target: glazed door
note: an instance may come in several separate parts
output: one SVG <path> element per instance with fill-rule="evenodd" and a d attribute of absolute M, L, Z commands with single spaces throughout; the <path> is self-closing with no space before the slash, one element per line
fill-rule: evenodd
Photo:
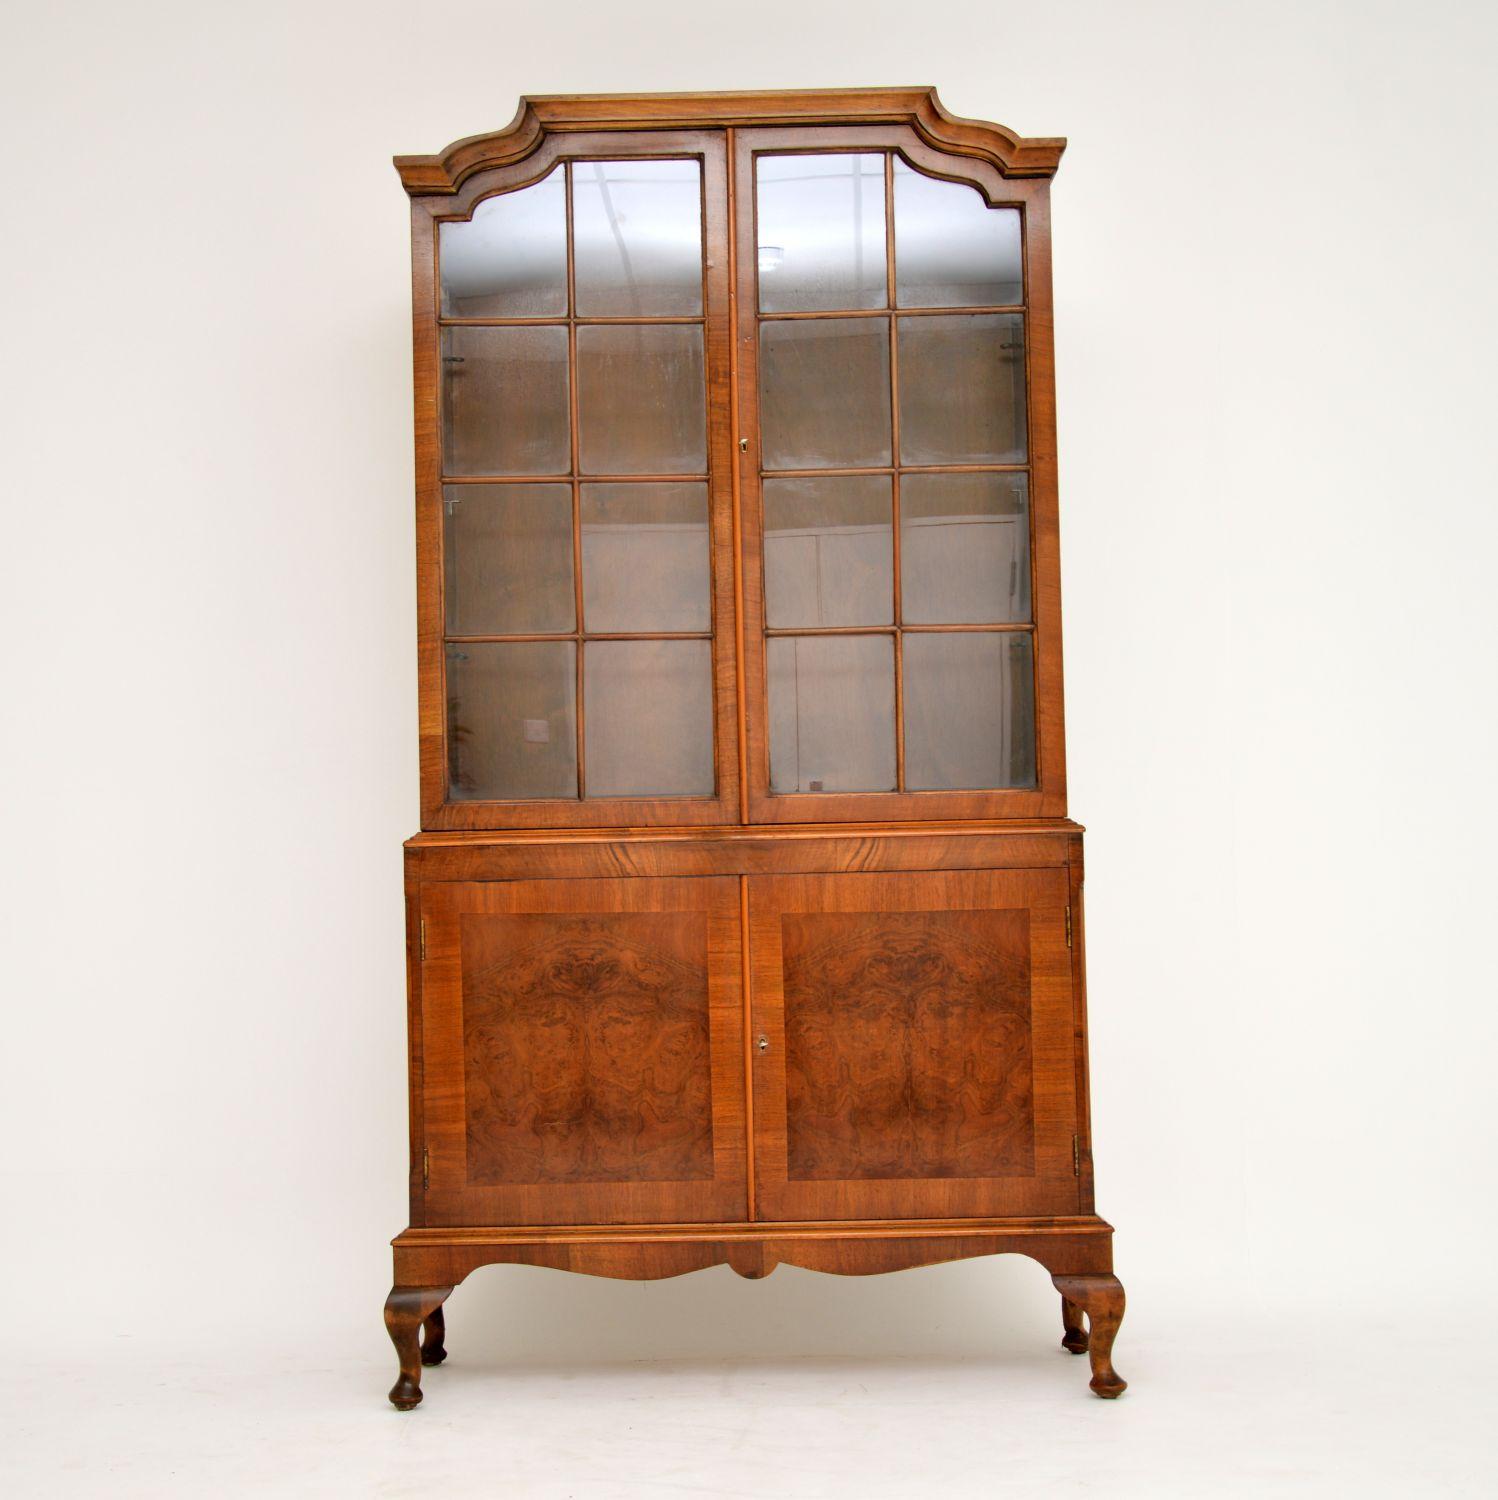
<path fill-rule="evenodd" d="M 1065 814 L 1048 229 L 1045 184 L 1003 177 L 989 164 L 936 152 L 904 126 L 740 129 L 734 139 L 737 324 L 735 380 L 739 412 L 748 819 L 759 823 L 1055 816 Z"/>
<path fill-rule="evenodd" d="M 747 1211 L 739 893 L 734 878 L 433 883 L 422 888 L 422 1101 L 426 1162 L 425 1222 L 430 1225 L 483 1225 L 742 1221 Z"/>
<path fill-rule="evenodd" d="M 722 130 L 579 132 L 465 184 L 462 193 L 417 206 L 414 219 L 418 454 L 418 547 L 424 826 L 458 828 L 679 825 L 733 821 L 740 808 L 734 643 L 725 140 Z"/>
<path fill-rule="evenodd" d="M 1079 1211 L 1076 1019 L 1067 931 L 1068 877 L 1060 869 L 768 877 L 749 880 L 753 1093 L 757 1214 L 767 1220 L 946 1218 L 1071 1214 Z"/>

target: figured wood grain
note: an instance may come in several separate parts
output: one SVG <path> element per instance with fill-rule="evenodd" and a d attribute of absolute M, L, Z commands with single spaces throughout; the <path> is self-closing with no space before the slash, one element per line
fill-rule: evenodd
<path fill-rule="evenodd" d="M 1077 1117 L 1073 995 L 1065 926 L 1065 870 L 966 871 L 749 877 L 753 1030 L 769 1043 L 754 1059 L 757 1196 L 765 1217 L 788 1219 L 961 1217 L 1078 1212 L 1080 1191 L 1072 1154 Z M 870 1025 L 845 1012 L 829 1021 L 815 1014 L 841 1005 L 859 1009 L 859 990 L 872 997 Z M 813 1017 L 797 1039 L 798 1007 Z M 818 979 L 815 968 L 836 970 L 836 978 Z"/>
<path fill-rule="evenodd" d="M 746 1210 L 739 883 L 731 878 L 432 883 L 420 886 L 427 955 L 422 965 L 423 1105 L 428 1182 L 422 1196 L 427 1224 L 667 1222 L 742 1218 Z"/>
<path fill-rule="evenodd" d="M 441 1298 L 476 1267 L 505 1261 L 636 1280 L 721 1265 L 758 1279 L 782 1263 L 855 1276 L 983 1254 L 1024 1253 L 1057 1278 L 1071 1348 L 1088 1338 L 1098 1395 L 1123 1389 L 1109 1358 L 1124 1299 L 1111 1267 L 1111 1228 L 1092 1214 L 1080 827 L 1066 819 L 1048 181 L 1064 145 L 949 116 L 930 89 L 527 99 L 511 127 L 398 163 L 412 208 L 422 828 L 406 848 L 411 1095 L 411 1227 L 394 1242 L 396 1284 L 386 1316 L 403 1366 L 393 1398 L 419 1399 L 422 1326 L 434 1358 L 442 1348 Z M 988 791 L 770 796 L 767 758 L 753 158 L 759 149 L 893 151 L 926 175 L 964 184 L 1022 214 L 1037 746 L 1036 786 Z M 441 221 L 469 217 L 484 198 L 538 181 L 563 161 L 686 154 L 703 162 L 716 797 L 489 803 L 447 801 L 436 240 Z"/>
<path fill-rule="evenodd" d="M 1028 912 L 1010 910 L 878 913 L 792 913 L 782 917 L 787 1096 L 787 1170 L 791 1180 L 922 1179 L 1028 1175 L 1035 1170 Z"/>
<path fill-rule="evenodd" d="M 711 1180 L 713 1174 L 706 912 L 589 915 L 475 914 L 461 918 L 467 1177 L 474 1184 Z"/>

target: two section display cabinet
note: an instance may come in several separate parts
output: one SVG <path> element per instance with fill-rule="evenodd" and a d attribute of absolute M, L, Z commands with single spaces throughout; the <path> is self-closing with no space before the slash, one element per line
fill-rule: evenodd
<path fill-rule="evenodd" d="M 410 1013 L 411 1225 L 398 1238 L 386 1320 L 400 1358 L 395 1405 L 419 1403 L 422 1368 L 444 1358 L 443 1300 L 476 1267 L 510 1261 L 633 1279 L 721 1265 L 758 1278 L 780 1263 L 859 1275 L 1002 1251 L 1038 1259 L 1062 1294 L 1065 1348 L 1090 1354 L 1097 1395 L 1123 1391 L 1109 1354 L 1124 1307 L 1107 1224 L 1094 1214 L 1082 949 L 1082 829 L 1066 817 L 1047 191 L 1064 144 L 948 116 L 930 89 L 528 99 L 508 129 L 396 162 L 412 204 L 422 828 L 406 847 Z"/>

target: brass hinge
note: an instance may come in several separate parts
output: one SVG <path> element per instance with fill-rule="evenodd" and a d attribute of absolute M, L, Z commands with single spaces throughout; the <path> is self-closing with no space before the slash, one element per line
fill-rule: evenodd
<path fill-rule="evenodd" d="M 1074 1176 L 1080 1177 L 1080 1140 L 1078 1135 L 1074 1134 L 1072 1138 L 1072 1146 L 1073 1170 Z"/>
<path fill-rule="evenodd" d="M 1065 919 L 1066 943 L 1069 949 L 1073 946 L 1073 923 L 1072 908 L 1068 905 L 1065 911 Z"/>
<path fill-rule="evenodd" d="M 426 925 L 424 917 L 419 920 L 419 952 L 420 960 L 425 962 L 427 957 L 426 936 Z"/>
<path fill-rule="evenodd" d="M 423 1167 L 422 1184 L 423 1190 L 429 1189 L 430 1181 L 430 1163 L 429 1148 L 424 1147 L 423 1152 Z"/>

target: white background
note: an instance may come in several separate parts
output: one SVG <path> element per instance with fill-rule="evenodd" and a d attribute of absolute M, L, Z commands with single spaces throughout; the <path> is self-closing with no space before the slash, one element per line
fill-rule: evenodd
<path fill-rule="evenodd" d="M 0 1059 L 7 1468 L 24 1494 L 350 1493 L 957 1495 L 1104 1488 L 1114 1494 L 1479 1493 L 1490 1452 L 1477 1358 L 1491 1326 L 1495 557 L 1498 540 L 1495 18 L 1487 3 L 789 3 L 354 3 L 8 4 L 0 46 L 3 533 L 4 1028 Z M 395 1365 L 379 1321 L 391 1236 L 406 1222 L 401 843 L 417 826 L 407 205 L 388 159 L 508 123 L 521 93 L 837 86 L 935 82 L 951 111 L 1071 141 L 1053 192 L 1071 809 L 1086 824 L 1097 1187 L 1132 1302 L 1116 1355 L 1134 1388 L 1114 1407 L 1087 1398 L 1083 1365 L 1055 1353 L 1056 1299 L 1033 1263 L 995 1259 L 860 1281 L 783 1270 L 757 1285 L 721 1269 L 645 1287 L 508 1267 L 477 1274 L 449 1303 L 452 1357 L 410 1418 L 384 1407 Z"/>

